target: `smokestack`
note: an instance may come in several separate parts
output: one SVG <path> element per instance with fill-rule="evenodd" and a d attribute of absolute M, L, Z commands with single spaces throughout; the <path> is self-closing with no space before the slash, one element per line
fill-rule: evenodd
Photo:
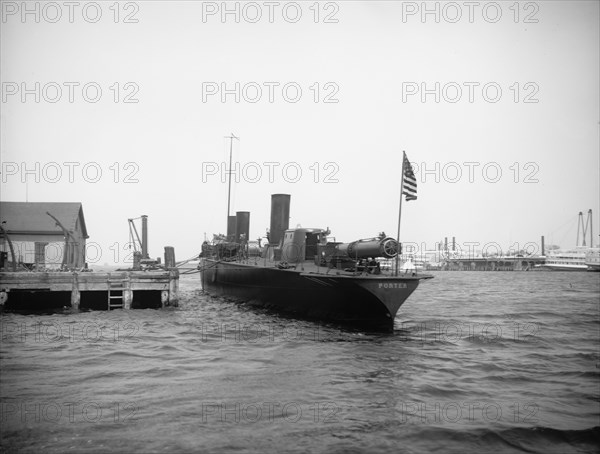
<path fill-rule="evenodd" d="M 271 213 L 270 226 L 269 243 L 272 245 L 279 245 L 285 231 L 289 228 L 290 196 L 289 194 L 271 194 Z"/>
<path fill-rule="evenodd" d="M 148 250 L 148 234 L 147 215 L 143 215 L 141 216 L 142 220 L 142 242 L 141 247 L 142 251 L 142 259 L 149 259 Z"/>
<path fill-rule="evenodd" d="M 455 238 L 453 235 L 452 240 L 452 249 L 454 252 L 455 248 Z"/>
<path fill-rule="evenodd" d="M 230 216 L 232 215 L 228 216 L 226 240 L 229 241 L 235 241 L 236 221 L 236 216 Z"/>
<path fill-rule="evenodd" d="M 541 255 L 544 256 L 545 256 L 545 240 L 544 236 L 541 236 Z"/>
<path fill-rule="evenodd" d="M 449 238 L 445 237 L 444 242 L 444 250 L 447 251 L 448 249 L 448 239 Z"/>
<path fill-rule="evenodd" d="M 241 242 L 240 236 L 245 235 L 245 241 L 249 241 L 249 232 L 250 212 L 244 211 L 238 211 L 235 216 L 236 220 L 235 229 L 235 242 Z"/>

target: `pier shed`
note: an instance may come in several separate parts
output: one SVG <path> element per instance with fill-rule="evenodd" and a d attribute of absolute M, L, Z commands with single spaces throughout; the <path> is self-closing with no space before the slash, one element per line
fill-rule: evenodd
<path fill-rule="evenodd" d="M 22 268 L 41 270 L 49 266 L 53 266 L 71 269 L 84 268 L 86 241 L 89 238 L 83 212 L 82 203 L 75 202 L 0 202 L 0 219 L 3 231 L 1 247 L 2 254 L 5 262 L 3 266 L 7 268 L 7 262 L 15 262 Z M 13 243 L 11 252 L 6 236 Z"/>

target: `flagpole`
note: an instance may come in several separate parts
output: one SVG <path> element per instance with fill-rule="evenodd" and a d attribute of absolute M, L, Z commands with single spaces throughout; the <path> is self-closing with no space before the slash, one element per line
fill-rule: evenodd
<path fill-rule="evenodd" d="M 397 236 L 398 248 L 396 258 L 396 276 L 398 276 L 399 268 L 399 258 L 401 249 L 400 236 L 401 217 L 402 205 L 403 192 L 404 180 L 404 164 L 406 157 L 404 149 L 403 151 L 401 171 L 400 194 L 399 208 L 398 223 Z"/>

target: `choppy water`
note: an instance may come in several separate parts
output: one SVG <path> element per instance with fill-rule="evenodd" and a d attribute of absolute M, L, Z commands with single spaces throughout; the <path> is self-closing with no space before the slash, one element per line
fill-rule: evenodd
<path fill-rule="evenodd" d="M 56 453 L 61 452 L 241 452 L 408 452 L 598 452 L 600 440 L 600 359 L 598 348 L 600 333 L 600 273 L 520 272 L 439 272 L 434 279 L 423 283 L 400 310 L 393 334 L 381 334 L 344 330 L 339 327 L 289 319 L 210 297 L 200 292 L 198 275 L 182 277 L 179 309 L 99 312 L 44 315 L 3 314 L 0 374 L 2 452 Z"/>

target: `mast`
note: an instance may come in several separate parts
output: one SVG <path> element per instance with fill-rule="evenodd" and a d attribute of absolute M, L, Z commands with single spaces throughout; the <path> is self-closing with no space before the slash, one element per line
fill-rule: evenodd
<path fill-rule="evenodd" d="M 228 225 L 230 212 L 230 201 L 231 183 L 232 161 L 232 147 L 233 139 L 239 140 L 238 136 L 237 138 L 232 132 L 231 136 L 227 136 L 224 138 L 229 139 L 230 139 L 229 162 L 229 171 L 227 172 L 229 176 L 228 187 L 227 211 L 226 223 L 226 227 Z"/>
<path fill-rule="evenodd" d="M 6 223 L 6 221 L 2 221 L 2 223 L 0 223 L 0 232 L 4 237 L 8 243 L 12 258 L 12 270 L 16 272 L 16 267 L 17 263 L 13 246 L 13 244 L 7 232 L 3 227 L 4 226 L 1 225 Z"/>
<path fill-rule="evenodd" d="M 398 246 L 397 244 L 396 265 L 396 276 L 398 276 L 399 266 L 399 257 L 401 249 L 400 236 L 401 217 L 402 201 L 403 195 L 404 177 L 404 173 L 405 151 L 403 150 L 401 170 L 400 194 L 399 209 L 398 221 L 397 238 Z"/>
<path fill-rule="evenodd" d="M 580 247 L 579 237 L 580 233 L 580 230 L 583 230 L 583 217 L 582 212 L 579 212 L 578 217 L 577 239 L 576 243 L 576 247 Z M 585 232 L 584 234 L 583 243 L 582 245 L 585 246 Z"/>
<path fill-rule="evenodd" d="M 594 247 L 593 237 L 592 218 L 592 211 L 593 210 L 589 209 L 588 214 L 590 229 L 590 247 Z"/>

